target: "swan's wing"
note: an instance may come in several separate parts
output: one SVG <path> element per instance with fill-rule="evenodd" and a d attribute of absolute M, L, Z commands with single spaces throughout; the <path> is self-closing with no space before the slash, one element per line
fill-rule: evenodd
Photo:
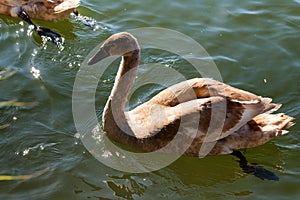
<path fill-rule="evenodd" d="M 257 102 L 257 103 L 261 101 L 261 97 L 246 91 L 238 89 L 218 81 L 212 79 L 206 78 L 194 78 L 171 86 L 154 96 L 150 101 L 150 103 L 155 104 L 160 104 L 166 106 L 170 106 L 172 107 L 185 102 L 196 99 L 205 98 L 213 96 L 221 96 L 233 101 L 237 101 L 254 103 Z"/>
<path fill-rule="evenodd" d="M 80 0 L 64 0 L 63 2 L 54 7 L 54 12 L 56 13 L 60 13 L 68 10 L 77 8 L 80 4 Z"/>
<path fill-rule="evenodd" d="M 270 103 L 270 99 L 262 99 L 258 102 L 254 101 L 241 102 L 229 100 L 223 97 L 217 96 L 191 100 L 177 105 L 173 107 L 169 107 L 158 104 L 152 104 L 148 102 L 127 113 L 128 121 L 130 126 L 135 134 L 137 138 L 146 138 L 154 136 L 163 130 L 176 134 L 176 130 L 172 130 L 176 127 L 180 126 L 182 134 L 189 135 L 192 137 L 199 137 L 206 138 L 206 141 L 214 141 L 225 137 L 237 130 L 257 115 L 263 112 Z"/>
<path fill-rule="evenodd" d="M 215 96 L 217 97 L 212 97 L 201 99 L 192 100 L 178 105 L 170 109 L 170 113 L 177 113 L 174 116 L 175 120 L 182 119 L 187 122 L 191 122 L 197 120 L 199 121 L 197 137 L 203 138 L 206 142 L 215 141 L 221 139 L 228 136 L 236 131 L 248 122 L 254 117 L 262 113 L 266 110 L 266 107 L 273 108 L 276 106 L 270 106 L 270 99 L 263 99 L 259 102 L 253 101 L 241 102 L 243 101 L 232 101 L 225 98 Z M 195 115 L 196 112 L 199 115 Z"/>

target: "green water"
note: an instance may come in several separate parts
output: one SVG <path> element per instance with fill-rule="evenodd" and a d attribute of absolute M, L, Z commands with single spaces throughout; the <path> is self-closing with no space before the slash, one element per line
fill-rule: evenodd
<path fill-rule="evenodd" d="M 6 68 L 16 74 L 0 81 L 0 101 L 16 100 L 23 102 L 37 102 L 38 105 L 15 107 L 0 107 L 0 125 L 9 124 L 8 128 L 0 128 L 0 175 L 17 175 L 32 174 L 41 170 L 49 169 L 43 174 L 33 179 L 9 181 L 0 181 L 0 199 L 163 199 L 297 199 L 300 195 L 299 187 L 300 183 L 300 131 L 299 127 L 300 109 L 300 83 L 299 79 L 300 69 L 300 15 L 300 1 L 290 1 L 268 0 L 263 2 L 230 0 L 223 1 L 169 0 L 157 1 L 153 0 L 143 1 L 107 1 L 83 0 L 79 11 L 84 15 L 92 17 L 98 22 L 100 28 L 94 31 L 72 18 L 53 23 L 35 20 L 38 23 L 60 33 L 65 39 L 65 48 L 61 52 L 52 44 L 42 45 L 38 35 L 30 33 L 28 26 L 15 19 L 0 15 L 0 69 Z M 244 153 L 250 162 L 258 164 L 273 172 L 279 177 L 279 181 L 264 181 L 243 172 L 233 156 L 206 157 L 202 159 L 183 157 L 167 167 L 151 173 L 135 174 L 120 172 L 110 168 L 95 159 L 85 148 L 81 141 L 73 136 L 76 132 L 72 112 L 72 92 L 76 74 L 86 55 L 98 44 L 114 33 L 140 27 L 162 27 L 178 31 L 189 36 L 201 44 L 212 57 L 220 72 L 224 82 L 260 95 L 272 97 L 274 101 L 284 104 L 279 111 L 295 117 L 296 125 L 290 129 L 290 133 L 257 148 L 249 149 Z M 155 62 L 169 65 L 189 77 L 193 77 L 193 72 L 189 71 L 189 67 L 183 68 L 187 63 L 174 55 L 153 50 L 147 50 L 142 53 L 142 63 Z M 112 69 L 105 74 L 105 79 L 97 91 L 97 109 L 101 112 L 111 89 L 116 69 Z M 137 95 L 140 100 L 144 101 L 150 98 L 149 94 L 155 93 L 157 88 L 150 86 L 146 92 L 140 91 Z M 39 78 L 34 77 L 33 69 L 39 70 Z"/>

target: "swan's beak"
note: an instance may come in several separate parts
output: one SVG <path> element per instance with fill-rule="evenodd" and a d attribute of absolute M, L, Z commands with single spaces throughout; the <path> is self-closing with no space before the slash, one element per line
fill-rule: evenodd
<path fill-rule="evenodd" d="M 88 62 L 88 65 L 92 65 L 100 61 L 105 58 L 110 56 L 110 54 L 104 49 L 106 48 L 101 47 L 99 51 L 92 57 L 90 59 Z"/>

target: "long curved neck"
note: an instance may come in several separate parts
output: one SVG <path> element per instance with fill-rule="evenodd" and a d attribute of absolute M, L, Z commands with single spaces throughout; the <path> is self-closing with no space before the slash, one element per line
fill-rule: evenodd
<path fill-rule="evenodd" d="M 139 50 L 135 50 L 130 56 L 123 56 L 119 68 L 117 75 L 115 79 L 114 85 L 110 95 L 110 101 L 112 101 L 114 107 L 113 109 L 119 110 L 123 112 L 124 114 L 125 103 L 126 105 L 128 95 L 136 77 L 139 63 Z"/>
<path fill-rule="evenodd" d="M 117 75 L 115 79 L 114 85 L 109 98 L 104 109 L 102 118 L 103 122 L 103 128 L 109 136 L 116 140 L 120 140 L 124 142 L 126 136 L 128 141 L 133 134 L 127 122 L 124 111 L 128 96 L 131 88 L 134 82 L 136 76 L 139 63 L 140 54 L 138 49 L 131 52 L 129 56 L 123 56 L 119 68 Z"/>

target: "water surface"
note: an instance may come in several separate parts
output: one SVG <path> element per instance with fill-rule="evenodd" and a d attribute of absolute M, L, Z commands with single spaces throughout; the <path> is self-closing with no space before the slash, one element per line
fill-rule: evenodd
<path fill-rule="evenodd" d="M 185 1 L 181 0 L 111 1 L 83 0 L 79 10 L 84 15 L 93 17 L 98 23 L 100 29 L 92 30 L 71 17 L 54 23 L 34 20 L 40 24 L 59 32 L 65 39 L 65 48 L 61 52 L 52 44 L 42 45 L 38 36 L 30 30 L 26 24 L 7 16 L 0 16 L 0 68 L 15 72 L 11 77 L 0 81 L 0 101 L 15 100 L 25 102 L 37 102 L 37 105 L 16 107 L 0 107 L 0 125 L 10 124 L 7 128 L 0 129 L 0 175 L 14 175 L 31 174 L 44 169 L 50 169 L 39 177 L 26 180 L 0 182 L 0 199 L 156 199 L 160 198 L 173 199 L 227 199 L 235 198 L 256 199 L 295 199 L 299 196 L 300 172 L 299 168 L 300 130 L 297 124 L 291 128 L 289 134 L 272 141 L 260 147 L 247 150 L 244 154 L 250 162 L 258 164 L 273 172 L 279 177 L 279 181 L 264 181 L 242 172 L 233 156 L 207 157 L 203 159 L 182 157 L 168 167 L 152 173 L 138 174 L 130 174 L 114 170 L 98 162 L 85 148 L 81 141 L 74 136 L 76 132 L 72 114 L 72 93 L 74 80 L 82 62 L 87 54 L 98 44 L 114 33 L 140 27 L 162 27 L 178 31 L 191 37 L 204 47 L 214 60 L 222 76 L 224 82 L 261 95 L 272 97 L 274 101 L 284 104 L 280 111 L 296 117 L 295 123 L 300 123 L 300 84 L 299 80 L 300 68 L 300 16 L 300 1 L 290 1 L 268 0 L 263 2 L 230 0 L 226 1 L 196 0 Z M 191 78 L 195 75 L 189 69 L 187 62 L 169 53 L 146 49 L 142 54 L 142 63 L 155 62 L 170 66 Z M 97 92 L 97 109 L 101 112 L 112 86 L 116 68 L 112 68 L 105 76 Z M 148 91 L 139 91 L 133 102 L 145 101 L 153 94 L 157 92 L 157 88 L 149 86 Z"/>

